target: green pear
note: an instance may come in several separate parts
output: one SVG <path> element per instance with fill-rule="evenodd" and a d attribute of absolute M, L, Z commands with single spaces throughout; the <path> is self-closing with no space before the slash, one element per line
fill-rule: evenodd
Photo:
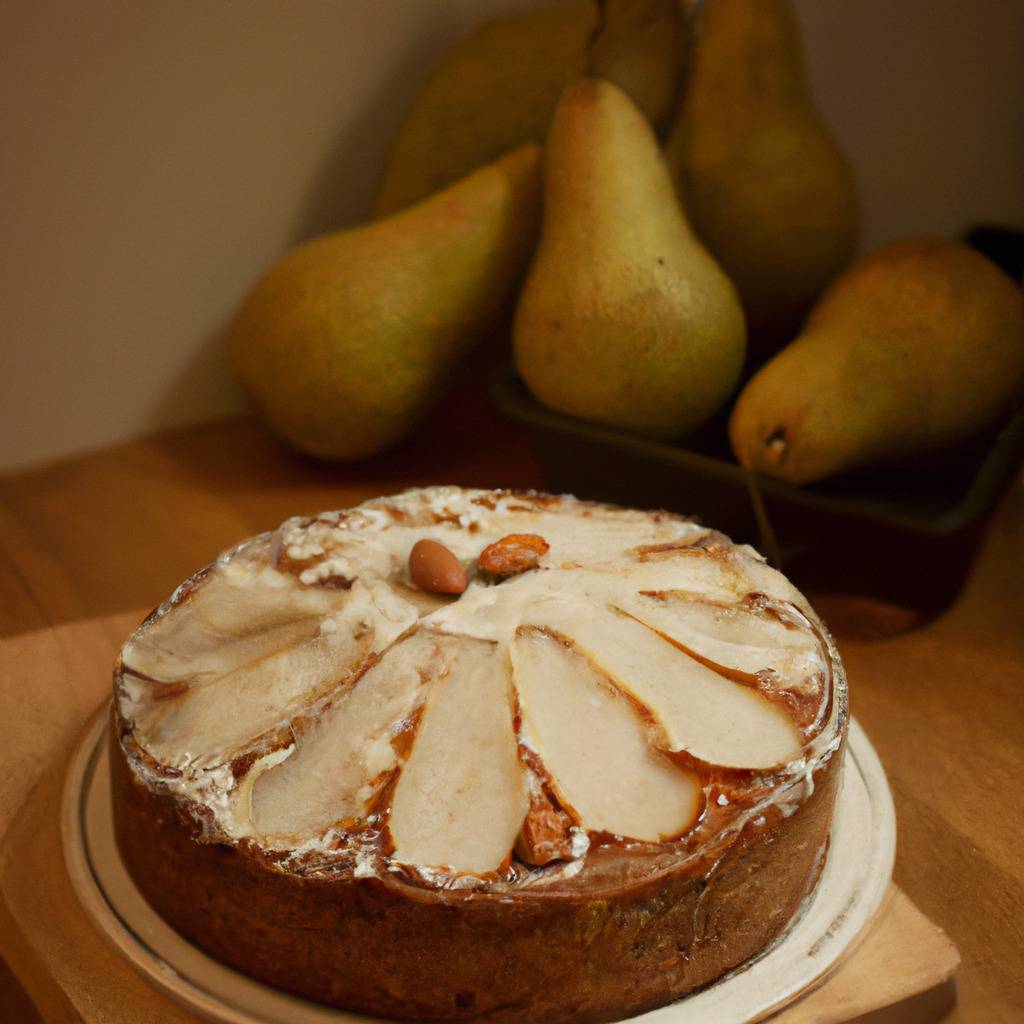
<path fill-rule="evenodd" d="M 541 240 L 517 307 L 514 328 L 515 359 L 520 374 L 539 401 L 568 414 L 656 437 L 672 437 L 698 426 L 724 403 L 737 383 L 745 352 L 744 320 L 735 289 L 689 228 L 649 122 L 623 91 L 601 79 L 581 78 L 565 90 L 554 116 L 544 152 L 544 215 Z"/>
<path fill-rule="evenodd" d="M 937 239 L 920 239 L 891 243 L 860 261 L 837 280 L 815 306 L 801 335 L 755 374 L 741 394 L 731 415 L 730 438 L 739 463 L 795 483 L 814 482 L 851 469 L 927 453 L 936 455 L 995 422 L 1024 387 L 1024 293 L 990 261 L 963 244 Z"/>
<path fill-rule="evenodd" d="M 854 183 L 849 167 L 813 103 L 802 60 L 798 26 L 788 0 L 707 0 L 703 11 L 688 89 L 667 147 L 669 162 L 695 230 L 738 288 L 746 314 L 752 355 L 759 360 L 792 339 L 817 295 L 851 258 L 858 230 L 858 211 Z"/>
<path fill-rule="evenodd" d="M 541 142 L 562 89 L 588 69 L 623 86 L 652 120 L 667 127 L 674 112 L 682 71 L 683 21 L 677 0 L 563 0 L 486 22 L 454 45 L 443 57 L 412 104 L 389 155 L 376 202 L 377 213 L 389 213 L 427 195 L 517 145 L 529 141 Z"/>
<path fill-rule="evenodd" d="M 540 203 L 539 147 L 528 143 L 415 206 L 390 217 L 316 239 L 291 252 L 259 282 L 242 307 L 231 331 L 230 346 L 235 367 L 271 426 L 300 449 L 328 459 L 369 456 L 398 442 L 417 424 L 442 386 L 453 363 L 490 325 L 511 300 L 535 245 Z"/>

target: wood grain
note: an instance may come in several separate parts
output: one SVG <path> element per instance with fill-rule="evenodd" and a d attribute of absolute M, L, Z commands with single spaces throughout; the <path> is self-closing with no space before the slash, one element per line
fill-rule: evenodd
<path fill-rule="evenodd" d="M 853 706 L 876 746 L 893 784 L 900 831 L 895 879 L 917 905 L 952 937 L 963 953 L 959 1007 L 949 1019 L 970 1024 L 1010 1024 L 1024 1017 L 1024 864 L 1020 846 L 1024 791 L 1020 783 L 1024 718 L 1024 488 L 1018 486 L 1002 504 L 967 591 L 947 614 L 907 632 L 906 611 L 863 600 L 828 598 L 817 602 L 836 633 L 849 671 Z M 77 652 L 57 626 L 121 613 L 123 624 L 167 595 L 180 579 L 242 537 L 272 527 L 290 514 L 344 506 L 412 484 L 440 482 L 487 486 L 540 486 L 539 468 L 525 438 L 493 419 L 478 388 L 455 394 L 433 425 L 400 453 L 354 466 L 330 467 L 295 456 L 246 419 L 150 438 L 54 465 L 0 477 L 0 635 L 15 641 L 4 649 L 10 658 L 27 631 L 49 637 L 56 665 L 73 674 Z M 63 686 L 59 671 L 52 678 L 27 681 L 23 702 L 32 704 L 31 686 Z M 0 790 L 0 812 L 11 814 L 2 794 L 15 792 L 5 782 Z M 81 709 L 68 708 L 69 724 Z M 106 636 L 111 652 L 118 637 Z"/>
<path fill-rule="evenodd" d="M 955 1000 L 954 972 L 959 962 L 956 951 L 944 933 L 924 917 L 903 892 L 893 884 L 887 903 L 870 931 L 853 953 L 821 987 L 771 1019 L 772 1024 L 823 1024 L 834 1021 L 863 1024 L 923 1024 L 935 1021 L 952 1006 Z"/>

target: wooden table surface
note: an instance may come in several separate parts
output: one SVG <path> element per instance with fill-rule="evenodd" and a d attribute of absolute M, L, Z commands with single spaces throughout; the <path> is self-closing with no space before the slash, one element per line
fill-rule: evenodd
<path fill-rule="evenodd" d="M 1024 680 L 1024 490 L 1020 485 L 1004 500 L 967 589 L 952 610 L 924 625 L 903 610 L 862 599 L 822 598 L 815 603 L 836 633 L 850 676 L 852 708 L 869 733 L 890 775 L 900 827 L 895 879 L 921 909 L 950 934 L 961 950 L 960 1005 L 947 1020 L 972 1024 L 1010 1024 L 1024 1018 Z M 472 486 L 541 486 L 540 469 L 526 439 L 490 414 L 483 396 L 473 389 L 454 394 L 435 421 L 404 449 L 388 457 L 353 466 L 327 466 L 293 454 L 245 418 L 141 440 L 40 468 L 0 476 L 0 637 L 157 604 L 188 574 L 243 537 L 275 526 L 289 515 L 345 506 L 411 485 L 443 482 Z M 37 1021 L 9 971 L 0 962 L 0 1021 Z"/>

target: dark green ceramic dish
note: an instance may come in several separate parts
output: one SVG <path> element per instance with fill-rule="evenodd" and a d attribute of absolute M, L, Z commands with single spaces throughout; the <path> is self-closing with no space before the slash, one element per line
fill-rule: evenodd
<path fill-rule="evenodd" d="M 536 403 L 511 367 L 495 376 L 492 395 L 504 414 L 528 427 L 534 438 L 549 490 L 640 507 L 661 507 L 697 517 L 734 538 L 754 544 L 802 587 L 812 590 L 871 595 L 933 611 L 949 604 L 963 585 L 980 544 L 987 519 L 1024 458 L 1024 407 L 998 430 L 949 455 L 940 462 L 893 468 L 813 486 L 798 487 L 745 471 L 730 457 L 722 421 L 715 422 L 683 445 L 653 441 L 560 415 Z"/>

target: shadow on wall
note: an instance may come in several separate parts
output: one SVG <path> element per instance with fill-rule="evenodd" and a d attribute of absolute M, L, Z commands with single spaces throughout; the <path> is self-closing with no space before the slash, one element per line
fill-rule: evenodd
<path fill-rule="evenodd" d="M 298 210 L 288 235 L 288 244 L 243 286 L 217 327 L 196 344 L 185 366 L 166 386 L 156 400 L 142 428 L 146 432 L 159 431 L 178 418 L 181 407 L 194 404 L 197 395 L 210 394 L 209 406 L 217 405 L 217 396 L 228 396 L 225 414 L 251 408 L 232 371 L 227 345 L 233 318 L 251 286 L 289 249 L 322 234 L 364 223 L 372 217 L 373 200 L 390 144 L 410 102 L 447 42 L 457 37 L 463 29 L 448 11 L 440 10 L 431 16 L 428 30 L 410 38 L 392 60 L 377 69 L 378 81 L 358 112 L 348 119 L 297 199 Z"/>
<path fill-rule="evenodd" d="M 237 413 L 246 407 L 246 400 L 241 387 L 235 379 L 228 356 L 227 339 L 231 321 L 229 317 L 219 327 L 193 346 L 184 364 L 156 397 L 152 407 L 141 426 L 141 433 L 155 433 L 180 420 L 180 409 L 200 405 L 213 409 L 220 407 L 225 415 Z"/>
<path fill-rule="evenodd" d="M 374 198 L 388 152 L 410 103 L 446 45 L 466 30 L 443 6 L 432 9 L 426 30 L 409 39 L 389 64 L 380 67 L 377 82 L 363 106 L 340 131 L 305 190 L 291 237 L 294 245 L 323 233 L 363 223 L 371 218 Z M 367 161 L 372 162 L 372 173 L 367 173 Z"/>

